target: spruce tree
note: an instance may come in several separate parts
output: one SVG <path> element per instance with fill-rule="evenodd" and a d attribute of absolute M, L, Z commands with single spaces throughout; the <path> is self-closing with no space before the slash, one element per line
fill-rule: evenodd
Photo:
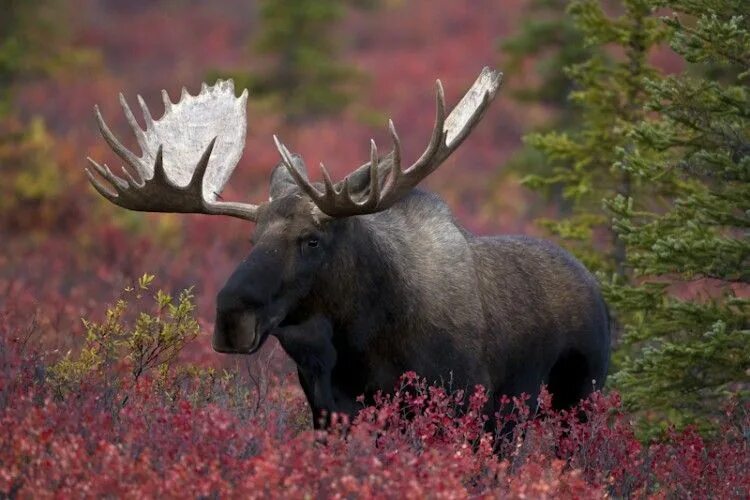
<path fill-rule="evenodd" d="M 569 16 L 565 13 L 569 0 L 531 0 L 527 5 L 518 31 L 514 36 L 503 41 L 500 48 L 504 58 L 503 67 L 508 74 L 519 75 L 513 79 L 517 83 L 511 93 L 520 102 L 527 105 L 542 105 L 550 116 L 537 131 L 561 130 L 572 131 L 576 126 L 575 116 L 579 111 L 569 97 L 571 92 L 577 88 L 575 81 L 569 77 L 565 70 L 568 66 L 582 62 L 591 56 L 591 49 L 584 46 L 583 36 Z M 519 174 L 523 176 L 545 177 L 552 172 L 552 167 L 542 154 L 535 148 L 525 145 L 503 168 L 502 174 Z M 568 215 L 571 205 L 562 195 L 563 184 L 558 183 L 546 186 L 541 194 L 554 205 L 562 215 Z M 524 73 L 532 74 L 533 78 L 523 78 Z"/>
<path fill-rule="evenodd" d="M 292 121 L 338 113 L 352 100 L 352 89 L 358 77 L 357 71 L 352 67 L 339 61 L 340 52 L 336 31 L 337 25 L 345 13 L 348 4 L 367 5 L 361 0 L 290 0 L 282 2 L 271 0 L 260 0 L 260 31 L 258 37 L 252 40 L 252 52 L 266 58 L 267 64 L 257 71 L 234 72 L 230 75 L 239 85 L 247 87 L 255 96 L 270 98 L 279 109 Z"/>
<path fill-rule="evenodd" d="M 621 151 L 617 169 L 645 182 L 676 185 L 673 203 L 663 210 L 642 210 L 634 193 L 614 197 L 607 204 L 615 215 L 615 229 L 627 248 L 628 263 L 638 279 L 632 286 L 608 286 L 609 299 L 627 320 L 624 341 L 626 354 L 614 379 L 628 405 L 663 420 L 658 424 L 702 422 L 721 411 L 723 399 L 734 391 L 746 399 L 750 385 L 750 150 L 750 14 L 746 0 L 671 0 L 662 3 L 675 14 L 663 20 L 669 31 L 669 45 L 689 64 L 684 74 L 646 80 L 648 114 L 631 132 L 635 146 Z"/>
<path fill-rule="evenodd" d="M 531 134 L 525 137 L 525 142 L 542 153 L 551 166 L 550 171 L 528 177 L 527 184 L 540 190 L 558 184 L 563 186 L 562 194 L 572 204 L 572 213 L 567 217 L 545 223 L 551 232 L 565 240 L 567 246 L 592 270 L 613 271 L 624 276 L 626 255 L 624 243 L 611 229 L 608 216 L 602 205 L 602 200 L 619 194 L 626 197 L 651 191 L 651 186 L 634 178 L 629 171 L 616 168 L 616 151 L 633 149 L 632 127 L 644 117 L 645 81 L 657 74 L 647 60 L 649 53 L 662 39 L 665 31 L 662 23 L 652 16 L 653 0 L 624 0 L 613 5 L 615 14 L 609 15 L 598 0 L 574 0 L 567 8 L 575 27 L 582 35 L 590 54 L 586 60 L 566 66 L 565 73 L 577 86 L 568 97 L 580 110 L 577 126 L 573 129 L 563 128 L 551 132 Z M 651 196 L 637 198 L 650 202 Z"/>
<path fill-rule="evenodd" d="M 572 106 L 568 98 L 571 91 L 575 89 L 575 83 L 566 73 L 565 68 L 570 65 L 579 63 L 590 57 L 590 48 L 584 47 L 582 34 L 576 26 L 571 17 L 564 15 L 569 0 L 532 0 L 527 5 L 518 33 L 513 37 L 502 42 L 501 50 L 508 57 L 504 67 L 510 73 L 523 71 L 526 62 L 531 57 L 535 76 L 539 79 L 535 82 L 525 81 L 523 88 L 514 89 L 514 95 L 523 102 L 538 103 L 553 108 L 556 113 L 555 121 L 565 124 L 570 123 Z"/>

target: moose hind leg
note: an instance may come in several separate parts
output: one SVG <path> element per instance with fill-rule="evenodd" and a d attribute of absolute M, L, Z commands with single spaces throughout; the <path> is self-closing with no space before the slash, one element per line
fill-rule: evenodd
<path fill-rule="evenodd" d="M 563 353 L 552 367 L 548 377 L 548 389 L 552 396 L 553 409 L 558 410 L 571 408 L 593 391 L 592 376 L 588 360 L 580 351 L 572 349 Z"/>

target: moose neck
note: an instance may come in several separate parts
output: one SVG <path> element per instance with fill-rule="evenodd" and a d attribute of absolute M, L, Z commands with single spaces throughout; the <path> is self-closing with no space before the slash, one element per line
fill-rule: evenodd
<path fill-rule="evenodd" d="M 355 325 L 361 328 L 365 317 L 373 324 L 383 326 L 383 322 L 393 322 L 404 321 L 405 309 L 410 306 L 407 291 L 408 282 L 403 274 L 404 262 L 408 260 L 407 250 L 399 234 L 383 234 L 382 230 L 390 214 L 386 213 L 368 216 L 352 217 L 334 221 L 335 250 L 328 264 L 320 275 L 313 292 L 316 305 L 337 325 L 345 328 Z"/>

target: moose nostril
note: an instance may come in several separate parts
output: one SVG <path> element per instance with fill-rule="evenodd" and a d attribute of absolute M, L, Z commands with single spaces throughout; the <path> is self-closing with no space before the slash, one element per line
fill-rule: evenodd
<path fill-rule="evenodd" d="M 232 330 L 228 330 L 216 329 L 212 339 L 212 346 L 215 351 L 222 353 L 237 353 L 239 348 L 236 336 Z"/>
<path fill-rule="evenodd" d="M 214 350 L 221 352 L 228 352 L 234 348 L 234 343 L 232 340 L 233 323 L 232 318 L 232 314 L 222 314 L 220 310 L 218 310 L 215 322 L 214 334 L 213 335 L 212 342 Z"/>
<path fill-rule="evenodd" d="M 212 343 L 214 350 L 221 352 L 232 348 L 232 344 L 230 340 L 227 335 L 222 332 L 218 330 L 215 331 L 212 339 Z"/>

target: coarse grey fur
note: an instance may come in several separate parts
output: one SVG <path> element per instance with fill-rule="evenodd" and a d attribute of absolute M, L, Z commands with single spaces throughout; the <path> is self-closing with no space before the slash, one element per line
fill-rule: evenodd
<path fill-rule="evenodd" d="M 254 237 L 255 248 L 228 281 L 217 300 L 217 321 L 213 347 L 222 352 L 255 352 L 269 334 L 276 335 L 300 368 L 300 379 L 311 406 L 317 428 L 323 412 L 334 411 L 355 414 L 360 406 L 355 399 L 363 394 L 367 403 L 378 390 L 391 391 L 402 373 L 413 370 L 431 382 L 452 381 L 453 387 L 468 388 L 481 383 L 492 396 L 486 410 L 490 416 L 498 409 L 499 395 L 537 394 L 541 383 L 548 384 L 556 407 L 567 408 L 603 384 L 607 373 L 610 348 L 610 329 L 607 309 L 592 275 L 568 253 L 550 242 L 523 236 L 478 237 L 463 229 L 439 196 L 415 189 L 387 210 L 378 213 L 345 218 L 321 218 L 312 203 L 280 166 L 272 174 L 271 202 L 262 207 Z M 316 400 L 309 378 L 303 375 L 309 362 L 300 355 L 311 352 L 318 373 L 329 372 L 333 402 Z M 324 318 L 331 326 L 330 340 L 302 327 L 311 318 Z M 306 339 L 306 347 L 300 350 L 284 331 L 294 327 L 296 339 Z M 328 341 L 333 346 L 334 357 L 314 354 L 330 352 Z M 294 157 L 299 169 L 304 170 L 300 157 Z"/>

